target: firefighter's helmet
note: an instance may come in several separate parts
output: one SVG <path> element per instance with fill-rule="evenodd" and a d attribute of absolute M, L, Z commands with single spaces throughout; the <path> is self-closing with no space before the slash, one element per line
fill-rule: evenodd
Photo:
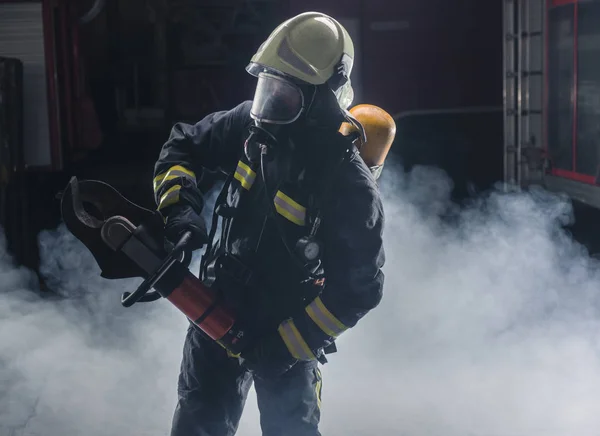
<path fill-rule="evenodd" d="M 259 78 L 253 114 L 260 113 L 259 117 L 262 121 L 286 124 L 300 117 L 301 109 L 310 103 L 304 101 L 305 97 L 297 85 L 328 85 L 334 93 L 342 110 L 346 110 L 352 102 L 353 94 L 350 78 L 354 57 L 354 47 L 348 32 L 338 21 L 327 15 L 316 12 L 306 12 L 289 19 L 277 27 L 255 53 L 246 69 L 251 74 Z"/>

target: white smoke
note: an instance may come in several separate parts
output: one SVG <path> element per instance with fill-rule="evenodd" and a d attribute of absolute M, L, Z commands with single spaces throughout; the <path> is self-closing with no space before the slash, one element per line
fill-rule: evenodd
<path fill-rule="evenodd" d="M 568 201 L 541 191 L 528 194 L 491 194 L 460 210 L 448 200 L 452 185 L 442 172 L 429 168 L 416 168 L 408 175 L 388 164 L 381 183 L 386 213 L 386 290 L 382 304 L 339 340 L 339 350 L 324 367 L 322 433 L 331 436 L 375 435 L 446 436 L 589 436 L 600 432 L 599 265 L 560 229 L 572 217 Z M 40 234 L 44 275 L 64 298 L 44 299 L 36 290 L 35 276 L 14 266 L 3 250 L 0 254 L 0 436 L 57 436 L 168 435 L 176 397 L 176 384 L 187 321 L 166 301 L 121 308 L 120 294 L 140 282 L 135 280 L 103 281 L 92 257 L 78 241 L 62 229 Z M 260 436 L 256 404 L 252 391 L 238 435 Z"/>

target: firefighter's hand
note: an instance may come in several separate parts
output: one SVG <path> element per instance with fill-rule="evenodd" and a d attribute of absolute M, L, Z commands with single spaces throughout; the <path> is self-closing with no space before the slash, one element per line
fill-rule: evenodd
<path fill-rule="evenodd" d="M 289 352 L 285 344 L 277 332 L 264 338 L 247 351 L 242 353 L 240 358 L 245 366 L 259 377 L 264 378 L 272 378 L 282 375 L 292 368 L 298 361 Z"/>
<path fill-rule="evenodd" d="M 176 205 L 169 212 L 166 218 L 165 231 L 165 236 L 171 243 L 176 244 L 186 231 L 190 231 L 192 236 L 186 248 L 186 251 L 193 251 L 202 248 L 208 239 L 205 221 L 190 205 Z"/>

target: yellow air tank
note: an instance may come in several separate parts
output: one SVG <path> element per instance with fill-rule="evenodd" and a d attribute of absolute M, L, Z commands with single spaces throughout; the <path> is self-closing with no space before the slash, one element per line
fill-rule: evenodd
<path fill-rule="evenodd" d="M 348 110 L 356 120 L 360 122 L 364 129 L 366 138 L 366 143 L 359 138 L 357 146 L 361 156 L 367 165 L 373 172 L 376 178 L 378 178 L 390 148 L 394 140 L 396 132 L 396 125 L 391 115 L 381 108 L 377 106 L 368 104 L 360 104 Z M 346 136 L 354 134 L 358 132 L 355 126 L 349 123 L 343 123 L 339 132 Z"/>

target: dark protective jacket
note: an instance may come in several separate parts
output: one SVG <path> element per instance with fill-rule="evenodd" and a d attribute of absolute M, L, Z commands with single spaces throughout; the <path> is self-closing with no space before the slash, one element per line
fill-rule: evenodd
<path fill-rule="evenodd" d="M 262 178 L 260 165 L 250 163 L 245 157 L 244 144 L 252 121 L 249 115 L 251 102 L 247 101 L 230 110 L 212 113 L 194 125 L 179 123 L 173 127 L 170 137 L 163 147 L 155 167 L 154 190 L 159 210 L 166 214 L 172 205 L 186 201 L 185 188 L 198 182 L 206 170 L 222 172 L 231 176 L 226 198 L 229 220 L 220 241 L 220 251 L 229 253 L 253 271 L 249 289 L 236 286 L 218 286 L 243 320 L 261 334 L 277 328 L 293 356 L 304 361 L 314 359 L 318 351 L 329 345 L 345 330 L 352 327 L 381 301 L 384 278 L 381 269 L 385 261 L 382 240 L 384 215 L 378 187 L 370 171 L 348 140 L 336 131 L 313 128 L 292 134 L 293 151 L 278 154 L 266 164 L 266 187 Z M 305 272 L 288 252 L 301 236 L 306 236 L 309 226 L 314 220 L 314 210 L 320 211 L 321 221 L 317 235 L 323 246 L 322 264 L 325 280 L 306 281 Z M 338 150 L 345 147 L 353 151 L 340 165 Z"/>

